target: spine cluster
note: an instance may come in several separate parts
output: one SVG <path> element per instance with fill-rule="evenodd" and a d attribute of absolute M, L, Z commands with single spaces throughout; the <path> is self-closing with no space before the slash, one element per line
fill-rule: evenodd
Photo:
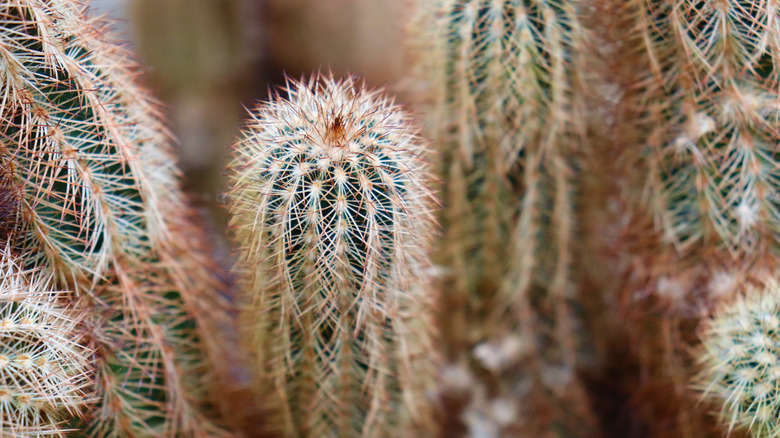
<path fill-rule="evenodd" d="M 91 351 L 83 345 L 82 333 L 78 326 L 83 323 L 84 315 L 64 308 L 68 293 L 53 291 L 51 280 L 39 270 L 24 270 L 18 265 L 9 249 L 5 248 L 0 255 L 0 433 L 10 438 L 65 437 L 71 418 L 84 415 L 84 409 L 91 402 L 94 373 Z"/>
<path fill-rule="evenodd" d="M 337 80 L 317 74 L 306 82 L 289 81 L 283 94 L 256 108 L 236 147 L 230 170 L 230 222 L 239 243 L 246 301 L 242 320 L 250 350 L 255 355 L 254 368 L 263 402 L 273 414 L 267 425 L 288 436 L 333 437 L 431 436 L 432 418 L 425 391 L 434 377 L 431 310 L 432 293 L 428 252 L 433 226 L 424 141 L 417 136 L 406 115 L 384 97 L 352 79 Z"/>

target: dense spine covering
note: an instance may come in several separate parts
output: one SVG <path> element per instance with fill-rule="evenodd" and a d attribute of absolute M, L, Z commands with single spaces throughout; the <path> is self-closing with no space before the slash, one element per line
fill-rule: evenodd
<path fill-rule="evenodd" d="M 287 436 L 334 437 L 433 436 L 431 409 L 425 392 L 433 384 L 435 351 L 432 342 L 430 262 L 427 255 L 434 224 L 430 208 L 434 197 L 428 187 L 424 141 L 417 136 L 406 114 L 384 97 L 352 79 L 339 80 L 317 74 L 306 82 L 287 82 L 286 97 L 278 96 L 254 110 L 230 164 L 230 222 L 239 245 L 246 300 L 242 321 L 252 354 L 261 400 L 272 415 L 267 421 L 270 430 Z"/>
<path fill-rule="evenodd" d="M 780 286 L 774 279 L 759 287 L 754 286 L 747 289 L 745 296 L 739 297 L 736 303 L 730 303 L 721 309 L 705 323 L 699 355 L 703 370 L 695 380 L 705 396 L 721 406 L 720 418 L 730 429 L 749 429 L 753 437 L 780 437 L 780 421 L 776 415 L 780 406 L 780 395 L 778 389 L 780 354 Z"/>
<path fill-rule="evenodd" d="M 208 308 L 207 294 L 215 292 L 216 285 L 208 270 L 211 266 L 198 243 L 199 233 L 186 217 L 190 213 L 181 195 L 167 135 L 153 102 L 134 83 L 132 62 L 121 48 L 107 41 L 103 23 L 87 20 L 82 2 L 71 0 L 17 0 L 0 3 L 0 93 L 3 102 L 0 111 L 0 159 L 19 189 L 18 229 L 13 234 L 13 246 L 24 268 L 40 269 L 54 276 L 60 286 L 74 290 L 80 307 L 87 309 L 88 340 L 92 343 L 97 370 L 94 383 L 97 405 L 85 423 L 73 422 L 72 427 L 94 437 L 155 436 L 218 436 L 223 433 L 207 420 L 204 389 L 207 372 L 205 345 L 195 317 L 219 313 L 218 307 Z"/>
<path fill-rule="evenodd" d="M 51 290 L 51 280 L 39 270 L 22 270 L 15 262 L 10 250 L 7 246 L 0 254 L 0 436 L 12 438 L 65 437 L 71 417 L 84 416 L 85 407 L 91 402 L 93 375 L 91 351 L 82 345 L 82 332 L 78 327 L 85 315 L 62 307 L 67 293 Z"/>
<path fill-rule="evenodd" d="M 585 409 L 573 375 L 578 345 L 570 304 L 575 290 L 570 280 L 574 216 L 574 179 L 577 170 L 572 158 L 579 122 L 573 91 L 578 73 L 572 69 L 574 42 L 580 31 L 576 13 L 576 2 L 536 0 L 438 0 L 417 2 L 418 9 L 410 27 L 417 64 L 416 79 L 427 86 L 425 97 L 430 131 L 439 151 L 444 208 L 440 216 L 444 232 L 438 259 L 444 267 L 445 310 L 442 322 L 450 358 L 455 362 L 471 361 L 486 387 L 499 387 L 491 397 L 518 412 L 515 417 L 490 425 L 503 433 L 541 433 L 536 426 L 546 429 L 553 422 L 575 424 Z M 567 393 L 580 413 L 541 418 L 534 410 L 548 410 L 539 393 Z M 463 414 L 468 427 L 478 430 L 468 411 Z"/>
<path fill-rule="evenodd" d="M 654 86 L 648 87 L 648 121 L 656 127 L 650 138 L 652 150 L 650 186 L 653 192 L 652 207 L 662 226 L 664 239 L 675 244 L 682 251 L 688 251 L 697 246 L 722 247 L 739 256 L 757 260 L 768 254 L 777 254 L 777 246 L 780 241 L 780 174 L 777 145 L 780 135 L 777 128 L 780 97 L 778 93 L 778 61 L 780 54 L 780 25 L 777 2 L 750 0 L 701 2 L 689 0 L 644 1 L 641 9 L 642 29 L 652 67 Z"/>

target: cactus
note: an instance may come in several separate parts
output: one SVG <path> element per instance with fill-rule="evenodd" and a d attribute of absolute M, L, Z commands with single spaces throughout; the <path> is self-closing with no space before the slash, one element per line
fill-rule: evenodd
<path fill-rule="evenodd" d="M 694 244 L 723 247 L 735 254 L 748 254 L 755 260 L 774 250 L 780 236 L 780 205 L 774 194 L 780 189 L 776 144 L 780 137 L 775 126 L 780 115 L 778 111 L 777 62 L 780 56 L 780 24 L 777 19 L 777 6 L 770 2 L 756 1 L 703 3 L 685 0 L 648 2 L 642 9 L 647 25 L 643 30 L 657 86 L 649 89 L 650 122 L 656 122 L 656 130 L 653 134 L 650 182 L 655 197 L 651 201 L 663 230 L 663 239 L 675 244 L 679 251 L 688 251 Z"/>
<path fill-rule="evenodd" d="M 485 377 L 480 384 L 502 389 L 492 396 L 499 403 L 502 396 L 520 404 L 567 405 L 560 400 L 569 397 L 578 415 L 556 413 L 546 420 L 527 408 L 509 423 L 498 426 L 505 434 L 538 422 L 543 430 L 553 423 L 583 424 L 574 418 L 588 418 L 587 404 L 581 401 L 574 372 L 579 341 L 574 334 L 575 318 L 570 306 L 574 291 L 571 279 L 575 163 L 571 154 L 577 135 L 577 103 L 572 92 L 578 76 L 572 67 L 575 40 L 579 31 L 575 1 L 475 0 L 418 1 L 418 10 L 410 28 L 414 53 L 418 58 L 415 79 L 427 86 L 425 106 L 429 115 L 430 134 L 440 150 L 444 208 L 440 216 L 445 233 L 438 258 L 446 270 L 443 289 L 447 291 L 442 322 L 452 362 L 462 362 L 467 352 L 475 374 Z M 512 358 L 491 352 L 515 337 L 524 345 Z M 535 429 L 524 429 L 527 435 L 542 433 Z M 498 367 L 490 365 L 495 359 L 504 364 Z M 528 395 L 528 384 L 537 387 Z"/>
<path fill-rule="evenodd" d="M 417 137 L 407 115 L 376 91 L 369 91 L 353 78 L 337 81 L 331 76 L 315 75 L 306 82 L 287 82 L 286 97 L 277 96 L 255 110 L 236 148 L 230 169 L 229 220 L 240 248 L 240 267 L 246 300 L 241 319 L 254 361 L 258 391 L 269 414 L 268 430 L 288 436 L 333 437 L 432 436 L 432 413 L 425 392 L 433 383 L 435 356 L 432 343 L 430 269 L 427 253 L 433 229 L 425 154 L 426 143 Z"/>
<path fill-rule="evenodd" d="M 169 141 L 153 102 L 134 83 L 133 65 L 121 48 L 105 40 L 104 23 L 87 20 L 82 2 L 71 0 L 21 0 L 0 4 L 0 35 L 2 39 L 0 85 L 2 89 L 0 160 L 9 173 L 11 187 L 18 187 L 18 224 L 11 234 L 12 246 L 23 269 L 38 269 L 54 277 L 58 286 L 76 292 L 71 300 L 87 311 L 85 340 L 91 343 L 96 370 L 94 385 L 96 405 L 84 423 L 76 418 L 70 427 L 91 436 L 219 436 L 224 434 L 207 419 L 214 416 L 205 394 L 208 380 L 206 354 L 217 354 L 206 335 L 213 327 L 208 317 L 221 313 L 209 296 L 219 287 L 208 270 L 214 268 L 198 242 L 200 233 L 186 217 L 191 214 L 179 192 L 178 175 L 169 152 Z"/>
<path fill-rule="evenodd" d="M 15 262 L 9 247 L 5 247 L 0 254 L 0 435 L 11 438 L 44 437 L 64 437 L 71 417 L 83 415 L 85 408 L 91 400 L 90 389 L 93 379 L 91 352 L 83 346 L 78 324 L 82 323 L 84 315 L 62 307 L 67 294 L 51 290 L 51 279 L 38 270 L 23 271 Z"/>
<path fill-rule="evenodd" d="M 736 302 L 723 307 L 710 319 L 705 322 L 698 355 L 702 369 L 695 381 L 705 396 L 721 406 L 720 417 L 723 423 L 728 424 L 729 429 L 748 429 L 753 437 L 780 437 L 780 422 L 777 417 L 780 401 L 777 382 L 780 375 L 779 364 L 780 306 L 778 299 L 780 288 L 776 280 L 770 280 L 760 287 L 752 286 Z"/>
<path fill-rule="evenodd" d="M 598 145 L 591 162 L 615 155 L 611 165 L 594 165 L 588 171 L 602 191 L 591 194 L 590 199 L 605 194 L 611 198 L 602 204 L 613 213 L 600 213 L 600 236 L 611 235 L 609 258 L 599 270 L 596 285 L 603 290 L 606 311 L 620 312 L 601 316 L 614 319 L 612 337 L 628 343 L 635 356 L 629 359 L 623 350 L 603 360 L 613 367 L 636 365 L 640 371 L 623 385 L 651 436 L 681 437 L 721 435 L 725 428 L 707 414 L 708 407 L 689 386 L 696 369 L 697 326 L 709 326 L 713 310 L 734 301 L 738 288 L 733 286 L 777 267 L 778 216 L 777 117 L 777 22 L 773 2 L 739 1 L 638 0 L 629 2 L 598 1 L 606 28 L 621 22 L 622 34 L 603 34 L 590 50 L 601 55 L 610 70 L 601 73 L 620 77 L 603 77 L 594 94 L 617 88 L 618 92 L 603 97 L 600 103 L 613 111 L 613 117 L 590 121 L 593 143 L 612 142 Z M 613 64 L 627 64 L 633 69 L 621 69 Z M 631 35 L 615 44 L 620 35 Z M 605 377 L 614 382 L 614 373 Z M 607 181 L 606 174 L 618 182 Z"/>

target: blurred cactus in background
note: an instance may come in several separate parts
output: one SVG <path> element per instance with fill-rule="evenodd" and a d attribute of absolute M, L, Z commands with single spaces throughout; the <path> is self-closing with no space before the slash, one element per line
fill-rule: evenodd
<path fill-rule="evenodd" d="M 431 134 L 441 152 L 444 236 L 438 258 L 444 268 L 443 330 L 453 365 L 444 372 L 445 401 L 450 387 L 471 397 L 460 416 L 471 436 L 523 436 L 582 436 L 599 431 L 579 426 L 570 405 L 586 420 L 591 403 L 606 433 L 689 437 L 714 436 L 744 422 L 735 420 L 720 425 L 690 386 L 697 369 L 691 347 L 699 344 L 696 327 L 705 326 L 714 309 L 756 289 L 743 287 L 775 273 L 778 238 L 778 104 L 776 67 L 778 35 L 776 5 L 763 1 L 653 1 L 442 0 L 417 2 L 419 11 L 410 28 L 417 86 L 425 91 L 422 104 Z M 502 424 L 494 405 L 500 402 L 517 410 Z M 619 424 L 629 405 L 633 424 Z M 583 373 L 588 376 L 585 387 L 576 380 Z M 553 391 L 533 392 L 534 385 Z M 576 312 L 584 312 L 581 326 Z"/>
<path fill-rule="evenodd" d="M 220 357 L 215 344 L 200 336 L 211 333 L 222 311 L 216 298 L 220 283 L 215 279 L 219 270 L 201 242 L 201 232 L 191 223 L 192 214 L 180 194 L 177 169 L 169 151 L 169 139 L 152 100 L 134 84 L 134 67 L 123 50 L 107 41 L 103 23 L 86 19 L 83 3 L 72 0 L 21 0 L 0 4 L 2 91 L 0 160 L 6 170 L 10 196 L 3 200 L 14 206 L 16 223 L 9 229 L 10 247 L 20 269 L 54 277 L 56 287 L 74 292 L 65 302 L 86 313 L 79 327 L 81 342 L 90 348 L 88 362 L 96 367 L 88 388 L 94 392 L 95 407 L 82 416 L 71 406 L 66 413 L 75 419 L 65 425 L 89 436 L 220 436 L 225 434 L 210 422 L 216 415 L 207 396 L 212 378 L 206 356 Z M 67 379 L 60 390 L 67 391 Z"/>
<path fill-rule="evenodd" d="M 494 389 L 488 398 L 511 407 L 513 414 L 504 419 L 475 420 L 473 412 L 479 405 L 466 406 L 461 419 L 474 437 L 478 428 L 491 427 L 502 436 L 542 436 L 555 424 L 564 429 L 585 427 L 595 434 L 582 389 L 574 374 L 580 340 L 575 334 L 576 320 L 570 306 L 575 291 L 571 283 L 572 235 L 575 229 L 573 178 L 577 172 L 572 153 L 577 147 L 578 121 L 574 90 L 577 74 L 572 65 L 579 26 L 573 2 L 504 0 L 442 0 L 420 3 L 411 28 L 418 80 L 424 83 L 429 133 L 439 146 L 444 208 L 440 216 L 446 234 L 440 244 L 439 259 L 444 268 L 442 324 L 450 359 L 456 363 L 471 362 L 471 372 L 481 377 L 476 385 Z"/>
<path fill-rule="evenodd" d="M 188 190 L 200 195 L 194 199 L 200 205 L 208 207 L 220 226 L 224 223 L 224 210 L 215 208 L 217 194 L 222 188 L 220 173 L 227 163 L 227 151 L 234 138 L 235 129 L 244 113 L 242 105 L 250 105 L 252 99 L 264 96 L 267 85 L 264 80 L 266 75 L 261 69 L 261 60 L 266 56 L 262 42 L 263 35 L 259 22 L 263 14 L 263 1 L 252 0 L 127 0 L 128 13 L 132 19 L 137 51 L 148 67 L 145 75 L 166 104 L 172 130 L 178 139 L 177 149 Z"/>
<path fill-rule="evenodd" d="M 433 436 L 433 417 L 427 393 L 434 381 L 433 323 L 430 302 L 434 299 L 428 255 L 433 226 L 424 141 L 418 137 L 407 116 L 388 99 L 350 78 L 339 81 L 327 76 L 316 75 L 306 82 L 288 82 L 285 92 L 254 110 L 230 165 L 230 222 L 240 249 L 240 266 L 245 296 L 242 319 L 261 401 L 268 412 L 267 430 L 287 436 L 326 437 L 360 437 Z"/>

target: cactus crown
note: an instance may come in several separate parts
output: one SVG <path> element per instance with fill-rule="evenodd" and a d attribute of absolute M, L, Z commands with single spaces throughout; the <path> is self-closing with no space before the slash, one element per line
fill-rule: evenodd
<path fill-rule="evenodd" d="M 232 162 L 231 223 L 242 246 L 242 267 L 248 271 L 246 287 L 251 298 L 244 315 L 252 350 L 256 353 L 264 402 L 282 405 L 280 422 L 287 434 L 310 436 L 383 436 L 416 426 L 430 427 L 423 391 L 431 376 L 430 337 L 427 249 L 433 225 L 429 205 L 433 197 L 426 184 L 424 142 L 415 134 L 406 115 L 384 97 L 351 78 L 338 81 L 329 76 L 316 75 L 307 82 L 288 81 L 286 99 L 278 96 L 254 111 Z"/>
<path fill-rule="evenodd" d="M 711 319 L 706 321 L 702 337 L 702 352 L 699 359 L 703 369 L 695 380 L 698 387 L 703 391 L 704 397 L 721 406 L 720 416 L 730 429 L 737 428 L 750 429 L 752 435 L 758 437 L 780 435 L 780 423 L 776 414 L 780 408 L 780 395 L 778 388 L 780 373 L 780 302 L 777 297 L 780 290 L 780 284 L 771 279 L 762 287 L 750 287 L 744 297 L 739 298 L 736 304 L 723 309 Z"/>
<path fill-rule="evenodd" d="M 66 293 L 51 291 L 50 280 L 39 271 L 22 271 L 11 258 L 10 250 L 6 248 L 0 254 L 0 434 L 14 438 L 65 436 L 69 418 L 80 415 L 85 404 L 90 401 L 88 395 L 92 381 L 90 351 L 81 345 L 78 326 L 82 322 L 84 315 L 65 310 L 60 303 Z"/>
<path fill-rule="evenodd" d="M 400 253 L 417 257 L 426 246 L 430 217 L 427 205 L 432 196 L 423 179 L 425 165 L 421 140 L 407 127 L 409 120 L 377 92 L 368 92 L 352 79 L 337 81 L 332 78 L 319 76 L 306 83 L 287 82 L 288 100 L 276 100 L 256 112 L 237 151 L 236 167 L 240 166 L 241 172 L 235 174 L 233 214 L 240 233 L 251 232 L 257 237 L 249 241 L 248 255 L 258 262 L 272 255 L 279 276 L 270 280 L 290 290 L 320 290 L 330 297 L 346 287 L 361 292 L 387 289 L 388 280 L 399 273 L 392 270 Z"/>

